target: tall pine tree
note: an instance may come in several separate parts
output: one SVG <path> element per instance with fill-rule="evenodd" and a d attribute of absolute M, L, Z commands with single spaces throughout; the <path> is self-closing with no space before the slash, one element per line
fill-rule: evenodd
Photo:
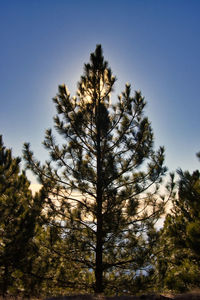
<path fill-rule="evenodd" d="M 53 100 L 57 109 L 57 114 L 54 118 L 56 131 L 63 137 L 64 144 L 58 145 L 51 129 L 47 130 L 43 146 L 50 152 L 50 160 L 43 165 L 35 159 L 28 143 L 24 145 L 24 155 L 28 167 L 37 175 L 47 191 L 46 206 L 50 224 L 63 229 L 63 239 L 67 239 L 65 249 L 60 249 L 63 258 L 79 266 L 80 271 L 76 281 L 89 289 L 94 289 L 97 293 L 115 291 L 117 283 L 123 289 L 129 285 L 130 289 L 139 273 L 143 268 L 148 267 L 148 255 L 150 255 L 153 227 L 163 208 L 163 201 L 155 196 L 166 169 L 163 165 L 164 159 L 164 150 L 161 146 L 155 153 L 153 146 L 154 139 L 150 122 L 144 115 L 145 102 L 139 90 L 131 97 L 131 86 L 127 83 L 124 91 L 111 105 L 111 96 L 116 80 L 102 54 L 102 49 L 99 44 L 90 57 L 90 63 L 84 65 L 84 74 L 79 81 L 76 97 L 71 97 L 66 85 L 60 85 L 57 96 Z"/>

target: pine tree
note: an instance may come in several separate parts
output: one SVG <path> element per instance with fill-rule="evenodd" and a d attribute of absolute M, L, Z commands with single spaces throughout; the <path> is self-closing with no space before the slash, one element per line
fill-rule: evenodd
<path fill-rule="evenodd" d="M 35 238 L 35 242 L 37 249 L 37 257 L 33 256 L 33 263 L 32 274 L 34 279 L 34 290 L 38 292 L 33 294 L 39 298 L 43 297 L 54 296 L 58 296 L 64 294 L 71 294 L 74 290 L 74 286 L 76 286 L 76 293 L 79 289 L 84 293 L 83 284 L 81 284 L 81 290 L 79 281 L 77 277 L 80 279 L 79 275 L 80 269 L 79 265 L 66 259 L 60 255 L 60 251 L 67 251 L 66 246 L 66 239 L 64 237 L 60 228 L 46 224 L 40 228 L 40 232 L 38 232 Z"/>
<path fill-rule="evenodd" d="M 179 177 L 178 186 L 178 195 L 174 197 L 172 204 L 173 205 L 171 211 L 167 216 L 162 230 L 160 234 L 161 239 L 160 244 L 162 251 L 157 258 L 157 269 L 159 276 L 159 283 L 161 287 L 182 292 L 199 286 L 200 282 L 200 255 L 199 251 L 200 247 L 200 172 L 197 170 L 191 174 L 187 171 L 178 170 Z"/>
<path fill-rule="evenodd" d="M 148 266 L 148 257 L 151 247 L 151 236 L 154 230 L 154 224 L 163 209 L 163 200 L 155 196 L 166 169 L 163 165 L 164 161 L 164 150 L 161 146 L 158 151 L 154 151 L 153 144 L 154 140 L 151 126 L 148 118 L 143 115 L 146 103 L 139 90 L 131 97 L 131 84 L 126 84 L 124 92 L 111 105 L 111 96 L 116 80 L 102 54 L 102 49 L 99 44 L 90 57 L 90 63 L 84 65 L 84 74 L 79 81 L 76 97 L 71 97 L 66 85 L 60 85 L 57 96 L 53 99 L 58 113 L 54 118 L 56 131 L 63 137 L 64 144 L 58 145 L 51 129 L 47 129 L 44 144 L 50 155 L 50 159 L 43 165 L 34 157 L 29 144 L 24 144 L 24 156 L 28 167 L 36 174 L 48 193 L 46 201 L 46 207 L 50 224 L 63 229 L 63 236 L 66 240 L 65 249 L 60 249 L 64 259 L 79 266 L 80 270 L 74 285 L 78 283 L 87 286 L 88 290 L 94 289 L 97 293 L 115 291 L 117 281 L 122 288 L 128 285 L 131 287 L 140 270 Z"/>
<path fill-rule="evenodd" d="M 37 194 L 34 199 L 29 188 L 30 184 L 24 172 L 20 173 L 20 157 L 14 158 L 12 156 L 12 151 L 3 145 L 2 136 L 0 136 L 0 289 L 2 294 L 18 292 L 26 286 L 27 289 L 31 287 L 26 284 L 30 283 L 30 274 L 26 274 L 24 273 L 30 271 L 33 252 L 32 253 L 33 248 L 32 241 L 35 233 L 36 223 L 37 225 L 41 209 L 41 198 Z"/>

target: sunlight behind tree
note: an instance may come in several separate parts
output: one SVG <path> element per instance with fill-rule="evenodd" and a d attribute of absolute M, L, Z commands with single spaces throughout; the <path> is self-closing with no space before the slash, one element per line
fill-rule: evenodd
<path fill-rule="evenodd" d="M 104 292 L 110 295 L 128 288 L 132 292 L 137 291 L 139 278 L 144 282 L 142 270 L 151 271 L 150 259 L 152 247 L 155 242 L 156 234 L 154 225 L 164 210 L 165 199 L 158 195 L 159 186 L 166 171 L 164 164 L 164 148 L 160 147 L 156 152 L 154 148 L 154 138 L 150 122 L 144 114 L 144 110 L 146 103 L 140 91 L 136 91 L 132 97 L 130 84 L 126 84 L 124 92 L 111 105 L 110 98 L 116 80 L 102 54 L 101 46 L 97 45 L 95 52 L 90 55 L 90 63 L 84 65 L 84 73 L 79 82 L 76 96 L 72 98 L 65 84 L 58 87 L 58 95 L 52 100 L 56 104 L 57 114 L 54 118 L 55 129 L 63 138 L 63 144 L 57 144 L 56 139 L 51 129 L 47 129 L 44 144 L 45 148 L 49 151 L 50 159 L 43 165 L 34 158 L 29 144 L 24 144 L 24 156 L 28 167 L 37 175 L 47 194 L 46 203 L 47 216 L 51 226 L 62 229 L 65 245 L 54 250 L 68 262 L 78 264 L 80 271 L 79 275 L 74 278 L 74 287 L 81 285 L 89 291 L 93 290 L 98 293 Z M 79 193 L 80 197 L 74 197 L 75 193 Z"/>

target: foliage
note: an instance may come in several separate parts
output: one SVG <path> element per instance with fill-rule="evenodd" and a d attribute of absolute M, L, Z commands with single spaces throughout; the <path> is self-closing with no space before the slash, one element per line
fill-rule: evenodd
<path fill-rule="evenodd" d="M 199 287 L 200 281 L 200 255 L 199 251 L 200 247 L 200 172 L 196 171 L 191 174 L 188 172 L 183 172 L 180 170 L 178 171 L 180 178 L 178 185 L 178 197 L 174 198 L 171 213 L 167 215 L 163 228 L 160 234 L 161 238 L 160 253 L 158 256 L 157 267 L 160 287 L 172 290 L 181 291 L 189 290 L 195 287 Z"/>
<path fill-rule="evenodd" d="M 24 172 L 20 173 L 20 157 L 14 158 L 13 159 L 11 149 L 6 149 L 3 143 L 1 135 L 0 138 L 0 288 L 1 294 L 5 295 L 7 293 L 13 294 L 26 291 L 28 292 L 34 288 L 34 283 L 30 276 L 32 269 L 32 264 L 35 250 L 33 240 L 36 232 L 41 209 L 41 195 L 32 196 L 31 190 L 29 188 L 30 183 L 28 181 Z"/>
<path fill-rule="evenodd" d="M 102 54 L 102 46 L 98 45 L 95 52 L 90 55 L 90 63 L 84 65 L 84 73 L 79 82 L 76 97 L 71 97 L 66 85 L 59 86 L 58 94 L 53 100 L 57 109 L 57 114 L 54 118 L 55 127 L 57 131 L 63 138 L 63 144 L 58 145 L 51 129 L 47 129 L 44 144 L 45 148 L 49 151 L 50 159 L 43 165 L 34 157 L 29 144 L 24 144 L 24 157 L 28 167 L 36 174 L 43 185 L 47 194 L 45 208 L 50 228 L 59 230 L 62 238 L 62 242 L 57 241 L 51 245 L 51 251 L 59 255 L 66 265 L 71 266 L 70 274 L 75 291 L 83 289 L 90 292 L 92 288 L 97 292 L 115 293 L 116 281 L 121 288 L 121 292 L 130 292 L 131 288 L 142 272 L 150 270 L 149 260 L 155 235 L 154 224 L 163 211 L 164 200 L 156 196 L 162 177 L 166 171 L 164 165 L 164 151 L 163 146 L 155 152 L 153 146 L 154 138 L 149 120 L 144 115 L 145 102 L 139 90 L 131 97 L 131 86 L 127 83 L 124 91 L 112 105 L 111 96 L 116 80 Z M 72 284 L 67 279 L 68 287 Z M 63 278 L 68 275 L 64 273 Z M 76 276 L 71 275 L 75 272 Z"/>

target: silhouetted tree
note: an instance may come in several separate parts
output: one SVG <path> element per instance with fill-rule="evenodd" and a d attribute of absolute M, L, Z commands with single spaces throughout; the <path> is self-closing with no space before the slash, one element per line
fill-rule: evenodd
<path fill-rule="evenodd" d="M 33 247 L 32 240 L 35 234 L 36 227 L 41 210 L 41 197 L 37 194 L 34 198 L 29 187 L 30 184 L 24 172 L 20 173 L 20 157 L 14 158 L 13 159 L 11 150 L 6 148 L 3 144 L 2 137 L 0 135 L 0 286 L 1 294 L 5 295 L 8 291 L 10 293 L 19 292 L 26 286 L 27 289 L 31 288 L 31 281 L 30 276 L 33 257 Z"/>
<path fill-rule="evenodd" d="M 84 65 L 84 73 L 79 82 L 76 97 L 71 97 L 66 85 L 60 85 L 57 96 L 53 99 L 58 113 L 54 118 L 56 131 L 62 136 L 64 141 L 62 145 L 58 145 L 51 129 L 46 131 L 44 145 L 50 154 L 50 160 L 43 165 L 35 159 L 27 143 L 24 147 L 24 155 L 28 167 L 36 174 L 48 193 L 46 201 L 47 216 L 51 225 L 63 229 L 63 236 L 66 240 L 65 248 L 59 249 L 64 259 L 79 266 L 80 270 L 74 282 L 74 286 L 86 284 L 82 287 L 93 288 L 98 293 L 108 290 L 113 291 L 118 283 L 126 290 L 134 285 L 134 280 L 139 274 L 139 270 L 149 266 L 148 258 L 150 254 L 151 244 L 153 240 L 154 224 L 163 210 L 163 200 L 156 196 L 161 179 L 167 169 L 163 166 L 164 158 L 164 150 L 161 146 L 156 153 L 153 149 L 153 135 L 150 123 L 147 117 L 143 117 L 145 102 L 139 90 L 131 97 L 131 86 L 126 84 L 125 91 L 119 96 L 117 101 L 111 104 L 111 94 L 116 80 L 102 54 L 102 47 L 98 45 L 95 52 L 91 54 L 90 63 Z"/>

